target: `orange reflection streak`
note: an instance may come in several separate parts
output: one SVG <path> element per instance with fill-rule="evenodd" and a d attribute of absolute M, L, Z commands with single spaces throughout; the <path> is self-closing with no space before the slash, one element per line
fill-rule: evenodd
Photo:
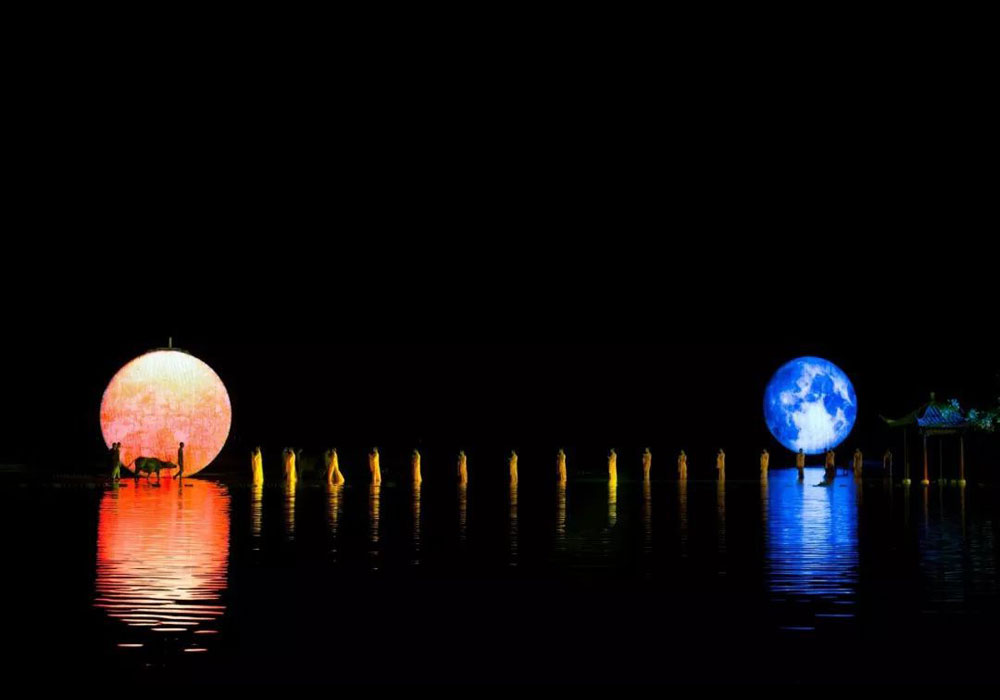
<path fill-rule="evenodd" d="M 411 500 L 412 522 L 413 564 L 417 566 L 420 562 L 421 550 L 421 483 L 418 481 L 414 483 Z"/>
<path fill-rule="evenodd" d="M 98 526 L 95 606 L 104 609 L 109 617 L 120 620 L 130 627 L 162 631 L 192 632 L 202 624 L 214 622 L 226 611 L 221 596 L 227 586 L 229 543 L 229 496 L 224 486 L 191 479 L 186 486 L 168 480 L 159 489 L 141 483 L 138 487 L 108 491 L 101 500 Z"/>
<path fill-rule="evenodd" d="M 467 524 L 468 494 L 467 485 L 461 482 L 458 486 L 458 509 L 459 531 L 459 538 L 460 542 L 465 542 L 467 538 Z"/>
<path fill-rule="evenodd" d="M 609 482 L 608 491 L 608 527 L 611 528 L 615 527 L 617 523 L 617 479 Z"/>
<path fill-rule="evenodd" d="M 294 539 L 295 535 L 295 523 L 296 485 L 294 478 L 293 480 L 286 482 L 284 494 L 285 494 L 285 531 L 287 539 Z"/>
<path fill-rule="evenodd" d="M 510 566 L 517 566 L 519 543 L 518 510 L 518 487 L 516 480 L 509 485 L 509 526 L 508 531 L 510 562 Z"/>
<path fill-rule="evenodd" d="M 566 546 L 567 528 L 567 502 L 566 487 L 565 483 L 561 482 L 557 486 L 557 499 L 556 522 L 555 533 L 556 531 L 556 547 L 557 551 L 564 551 Z"/>
<path fill-rule="evenodd" d="M 644 552 L 649 553 L 652 548 L 652 499 L 651 484 L 648 479 L 644 479 L 642 497 L 643 548 Z"/>
<path fill-rule="evenodd" d="M 686 476 L 678 482 L 678 517 L 679 531 L 681 546 L 681 552 L 683 557 L 687 557 L 688 533 L 688 506 L 687 485 Z M 684 469 L 686 472 L 686 465 Z"/>
<path fill-rule="evenodd" d="M 331 483 L 327 485 L 328 505 L 328 519 L 332 544 L 331 552 L 336 560 L 338 554 L 338 536 L 339 526 L 342 510 L 342 497 L 344 486 L 338 483 Z"/>
<path fill-rule="evenodd" d="M 262 528 L 262 509 L 263 487 L 263 483 L 256 483 L 252 486 L 251 497 L 251 523 L 252 533 L 255 538 L 260 537 Z"/>
<path fill-rule="evenodd" d="M 727 545 L 726 520 L 726 489 L 724 479 L 720 479 L 717 483 L 717 531 L 719 550 L 720 554 L 725 554 Z"/>
<path fill-rule="evenodd" d="M 371 561 L 371 568 L 376 571 L 379 567 L 378 560 L 379 550 L 380 528 L 380 496 L 381 486 L 375 483 L 371 483 L 369 489 L 369 554 Z"/>

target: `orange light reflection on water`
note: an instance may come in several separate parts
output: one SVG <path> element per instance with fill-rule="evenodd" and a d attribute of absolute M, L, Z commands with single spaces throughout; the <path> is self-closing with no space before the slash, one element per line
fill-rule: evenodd
<path fill-rule="evenodd" d="M 95 606 L 133 630 L 132 634 L 169 633 L 182 634 L 214 632 L 210 627 L 225 613 L 222 595 L 227 587 L 230 497 L 224 486 L 210 482 L 194 479 L 184 482 L 165 480 L 160 488 L 143 483 L 107 491 L 101 499 L 98 526 Z"/>

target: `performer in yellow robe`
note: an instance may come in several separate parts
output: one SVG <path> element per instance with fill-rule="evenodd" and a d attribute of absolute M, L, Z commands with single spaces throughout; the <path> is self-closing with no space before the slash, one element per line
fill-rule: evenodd
<path fill-rule="evenodd" d="M 376 446 L 369 455 L 369 465 L 371 476 L 371 483 L 374 485 L 380 485 L 382 480 L 380 468 L 380 455 L 377 447 Z"/>
<path fill-rule="evenodd" d="M 254 486 L 259 486 L 263 484 L 264 478 L 262 464 L 262 457 L 261 448 L 258 446 L 253 450 L 251 459 L 252 469 L 252 482 Z"/>
<path fill-rule="evenodd" d="M 686 480 L 688 475 L 688 459 L 686 453 L 682 450 L 678 458 L 678 476 L 679 480 Z"/>
<path fill-rule="evenodd" d="M 326 479 L 328 485 L 343 484 L 344 480 L 343 476 L 340 472 L 339 467 L 339 459 L 336 449 L 331 449 L 324 453 L 324 462 L 326 469 Z"/>
<path fill-rule="evenodd" d="M 458 458 L 458 462 L 457 467 L 459 484 L 465 486 L 468 482 L 467 457 L 464 451 L 460 451 Z"/>
<path fill-rule="evenodd" d="M 648 482 L 651 477 L 651 453 L 648 447 L 646 448 L 643 454 L 642 460 L 643 474 L 643 478 L 644 482 Z"/>
<path fill-rule="evenodd" d="M 286 448 L 283 453 L 284 471 L 285 480 L 287 484 L 295 484 L 297 480 L 296 461 L 296 453 L 290 448 Z"/>
<path fill-rule="evenodd" d="M 336 485 L 343 485 L 346 481 L 346 480 L 339 467 L 339 457 L 336 449 L 332 449 L 332 457 L 333 483 Z"/>
<path fill-rule="evenodd" d="M 767 479 L 769 470 L 770 455 L 767 449 L 763 449 L 760 460 L 761 479 Z"/>
<path fill-rule="evenodd" d="M 725 455 L 724 450 L 720 449 L 717 457 L 717 461 L 716 466 L 718 473 L 718 477 L 720 481 L 725 480 Z"/>
<path fill-rule="evenodd" d="M 566 455 L 563 449 L 560 449 L 557 454 L 557 469 L 558 483 L 564 486 L 567 482 L 567 478 Z"/>
<path fill-rule="evenodd" d="M 796 467 L 798 471 L 798 480 L 800 481 L 804 480 L 804 470 L 806 458 L 803 449 L 800 449 L 796 456 Z"/>
<path fill-rule="evenodd" d="M 421 462 L 421 456 L 418 450 L 414 449 L 412 455 L 411 463 L 413 484 L 418 487 L 422 483 Z"/>
<path fill-rule="evenodd" d="M 516 486 L 518 482 L 518 457 L 515 451 L 512 451 L 509 460 L 509 470 L 510 486 Z"/>
<path fill-rule="evenodd" d="M 616 486 L 618 480 L 617 471 L 617 452 L 613 449 L 609 452 L 608 461 L 609 483 Z"/>

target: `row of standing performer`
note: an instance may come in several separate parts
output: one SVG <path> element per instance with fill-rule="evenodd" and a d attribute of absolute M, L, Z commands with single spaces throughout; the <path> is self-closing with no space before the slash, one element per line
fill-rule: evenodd
<path fill-rule="evenodd" d="M 337 449 L 326 450 L 323 456 L 326 483 L 336 485 L 346 483 L 346 478 L 340 468 Z M 294 484 L 298 479 L 297 462 L 303 451 L 284 448 L 282 455 L 285 482 Z M 264 484 L 263 462 L 261 448 L 257 446 L 251 454 L 252 481 L 255 485 Z M 379 451 L 376 447 L 367 455 L 371 483 L 378 485 L 382 482 Z M 559 484 L 567 483 L 567 455 L 561 448 L 556 455 L 556 474 Z M 457 460 L 457 477 L 460 484 L 468 484 L 468 460 L 464 451 L 460 451 Z M 414 450 L 412 454 L 411 469 L 413 482 L 419 485 L 422 481 L 420 451 Z M 836 474 L 836 457 L 833 450 L 829 450 L 825 457 L 826 481 L 832 482 Z M 613 448 L 608 455 L 608 472 L 610 482 L 617 483 L 618 477 L 617 452 Z M 508 460 L 510 485 L 518 484 L 518 454 L 513 450 Z M 685 481 L 688 477 L 688 455 L 682 450 L 677 459 L 678 478 Z M 647 447 L 642 456 L 643 481 L 651 479 L 652 457 L 651 451 Z M 716 469 L 719 481 L 725 479 L 726 454 L 721 448 L 716 457 Z M 764 448 L 760 457 L 760 475 L 766 480 L 770 464 L 770 452 Z M 853 470 L 856 477 L 862 477 L 863 465 L 862 451 L 858 448 L 853 455 Z M 802 449 L 795 457 L 800 481 L 804 478 L 806 455 Z M 886 459 L 891 469 L 891 453 L 886 452 Z"/>

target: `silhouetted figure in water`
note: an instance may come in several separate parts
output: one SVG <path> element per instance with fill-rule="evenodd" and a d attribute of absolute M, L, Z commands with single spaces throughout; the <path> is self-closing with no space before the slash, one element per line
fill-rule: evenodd
<path fill-rule="evenodd" d="M 112 446 L 111 450 L 112 472 L 112 480 L 116 482 L 120 481 L 121 469 L 122 464 L 120 455 L 121 443 L 115 442 Z"/>
<path fill-rule="evenodd" d="M 804 471 L 806 456 L 805 458 L 804 450 L 800 448 L 800 449 L 796 456 L 796 467 L 798 471 L 798 480 L 800 481 L 804 480 Z"/>
<path fill-rule="evenodd" d="M 853 458 L 853 464 L 854 474 L 856 478 L 861 478 L 863 474 L 863 455 L 859 447 L 855 452 Z"/>
<path fill-rule="evenodd" d="M 185 443 L 181 441 L 179 444 L 177 461 L 178 471 L 177 477 L 182 478 L 184 475 L 184 451 Z"/>
<path fill-rule="evenodd" d="M 825 461 L 825 473 L 824 480 L 817 486 L 829 486 L 834 483 L 836 476 L 835 455 L 834 451 L 831 449 L 826 452 Z"/>
<path fill-rule="evenodd" d="M 763 449 L 760 460 L 761 478 L 762 480 L 766 480 L 768 476 L 769 467 L 770 455 L 767 449 Z"/>
<path fill-rule="evenodd" d="M 887 449 L 883 456 L 883 469 L 890 479 L 892 477 L 893 461 L 893 456 L 891 450 Z"/>

